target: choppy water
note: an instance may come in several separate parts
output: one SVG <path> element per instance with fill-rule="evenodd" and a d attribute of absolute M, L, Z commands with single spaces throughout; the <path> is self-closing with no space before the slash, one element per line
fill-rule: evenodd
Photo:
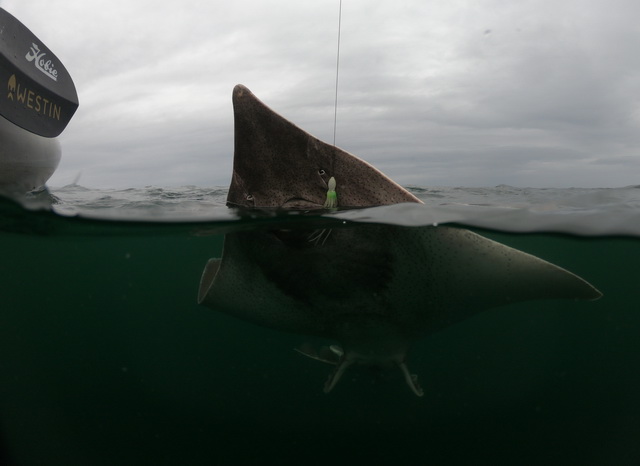
<path fill-rule="evenodd" d="M 353 221 L 386 223 L 411 226 L 452 223 L 511 232 L 538 232 L 542 231 L 588 235 L 640 235 L 640 186 L 595 189 L 589 188 L 554 189 L 519 188 L 502 185 L 488 188 L 442 187 L 431 188 L 409 187 L 410 191 L 423 201 L 426 205 L 399 205 L 355 210 L 328 214 L 332 217 Z M 225 206 L 227 188 L 204 188 L 192 186 L 173 188 L 148 187 L 119 190 L 92 190 L 76 185 L 51 190 L 58 202 L 53 206 L 54 211 L 63 215 L 76 215 L 93 218 L 114 219 L 140 219 L 148 221 L 206 221 L 213 222 L 228 221 L 238 217 Z"/>
<path fill-rule="evenodd" d="M 640 296 L 638 264 L 640 260 L 640 187 L 610 189 L 410 188 L 426 205 L 403 205 L 333 212 L 319 218 L 273 212 L 249 215 L 226 208 L 226 189 L 190 187 L 100 190 L 71 186 L 51 190 L 56 200 L 50 208 L 42 197 L 26 201 L 27 208 L 6 200 L 0 201 L 0 414 L 5 462 L 24 465 L 197 464 L 634 464 L 640 463 L 640 374 Z M 534 301 L 495 308 L 417 342 L 410 353 L 410 369 L 420 375 L 425 397 L 414 397 L 397 373 L 354 370 L 327 396 L 321 390 L 329 368 L 293 352 L 305 337 L 256 326 L 196 304 L 200 276 L 208 259 L 221 256 L 225 232 L 263 228 L 331 227 L 345 222 L 353 228 L 365 228 L 367 222 L 414 227 L 455 222 L 485 236 L 553 262 L 585 278 L 605 294 L 599 301 Z"/>

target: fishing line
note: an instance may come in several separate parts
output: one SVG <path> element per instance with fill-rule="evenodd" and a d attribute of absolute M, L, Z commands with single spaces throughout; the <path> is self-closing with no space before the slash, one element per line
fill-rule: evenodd
<path fill-rule="evenodd" d="M 341 28 L 341 18 L 342 4 L 342 0 L 340 0 L 339 5 L 338 31 L 337 42 L 337 50 L 336 67 L 335 90 L 334 118 L 333 137 L 333 144 L 335 147 L 336 141 L 337 112 L 338 102 L 338 90 L 339 74 L 340 52 Z"/>

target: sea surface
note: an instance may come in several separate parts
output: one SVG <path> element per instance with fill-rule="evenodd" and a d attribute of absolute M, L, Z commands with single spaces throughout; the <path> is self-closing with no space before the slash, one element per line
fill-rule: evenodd
<path fill-rule="evenodd" d="M 17 201 L 0 198 L 0 463 L 22 465 L 284 465 L 399 464 L 640 465 L 640 186 L 594 189 L 529 189 L 501 186 L 484 188 L 408 187 L 425 203 L 319 212 L 241 211 L 225 207 L 226 188 L 151 187 L 114 190 L 70 185 Z M 259 326 L 198 304 L 198 287 L 207 260 L 222 257 L 225 234 L 266 231 L 365 231 L 376 224 L 398 229 L 460 227 L 544 259 L 583 277 L 604 294 L 598 301 L 546 300 L 509 304 L 491 309 L 415 342 L 407 359 L 425 391 L 423 398 L 413 395 L 397 370 L 350 369 L 329 395 L 322 388 L 331 367 L 294 352 L 308 337 Z M 313 288 L 323 282 L 322 277 L 296 276 L 296 286 Z M 354 276 L 339 287 L 358 286 L 358 276 Z M 315 246 L 321 249 L 327 236 L 320 236 Z"/>

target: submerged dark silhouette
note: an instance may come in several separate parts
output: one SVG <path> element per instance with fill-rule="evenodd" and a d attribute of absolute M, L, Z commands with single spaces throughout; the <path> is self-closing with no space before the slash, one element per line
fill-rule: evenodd
<path fill-rule="evenodd" d="M 464 229 L 444 226 L 406 227 L 387 225 L 361 225 L 356 227 L 327 230 L 257 230 L 227 234 L 222 258 L 209 260 L 201 279 L 198 301 L 208 307 L 266 327 L 335 340 L 340 344 L 317 350 L 305 347 L 298 350 L 309 357 L 337 365 L 325 385 L 325 393 L 332 389 L 349 366 L 355 363 L 385 367 L 399 366 L 410 388 L 420 397 L 423 393 L 415 375 L 410 374 L 406 364 L 407 351 L 413 341 L 490 308 L 510 303 L 538 299 L 598 299 L 601 293 L 581 278 L 546 261 L 488 239 Z M 355 207 L 420 201 L 367 163 L 333 146 L 323 143 L 273 112 L 241 85 L 234 88 L 235 132 L 234 173 L 228 196 L 228 205 L 247 207 L 322 208 L 335 190 L 338 205 Z"/>

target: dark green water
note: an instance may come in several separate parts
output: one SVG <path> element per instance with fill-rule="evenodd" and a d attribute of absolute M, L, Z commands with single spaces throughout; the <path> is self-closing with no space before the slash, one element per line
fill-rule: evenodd
<path fill-rule="evenodd" d="M 329 396 L 321 391 L 329 367 L 310 360 L 293 351 L 306 337 L 261 328 L 195 304 L 200 276 L 207 259 L 221 256 L 223 235 L 202 234 L 217 225 L 90 221 L 6 207 L 0 227 L 0 415 L 5 463 L 22 465 L 207 464 L 436 464 L 640 464 L 640 286 L 640 239 L 629 237 L 584 237 L 548 234 L 509 234 L 483 230 L 481 234 L 563 266 L 597 286 L 605 296 L 597 302 L 540 301 L 495 308 L 421 341 L 413 347 L 409 365 L 419 376 L 426 394 L 421 399 L 410 393 L 398 371 L 375 373 L 365 368 L 352 369 Z"/>

